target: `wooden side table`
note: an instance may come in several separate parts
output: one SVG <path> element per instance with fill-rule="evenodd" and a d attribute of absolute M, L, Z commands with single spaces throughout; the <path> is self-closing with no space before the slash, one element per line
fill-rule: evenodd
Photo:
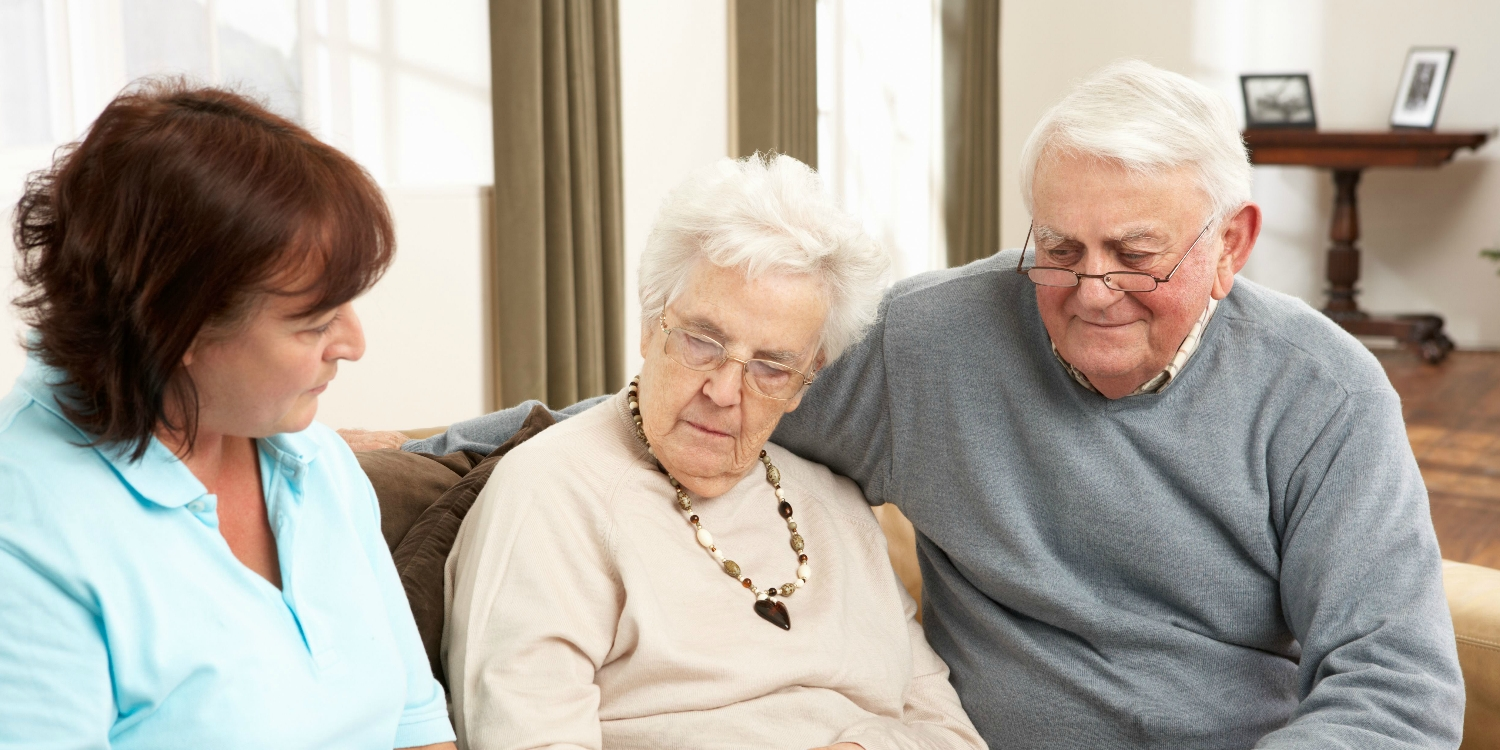
<path fill-rule="evenodd" d="M 1356 191 L 1363 169 L 1374 167 L 1436 167 L 1451 160 L 1460 148 L 1477 149 L 1489 139 L 1490 132 L 1434 132 L 1430 131 L 1332 132 L 1290 129 L 1251 129 L 1243 133 L 1254 164 L 1307 166 L 1331 169 L 1336 189 L 1327 264 L 1329 298 L 1323 312 L 1353 334 L 1396 337 L 1429 363 L 1440 362 L 1454 347 L 1444 332 L 1442 317 L 1428 314 L 1373 316 L 1358 308 L 1355 298 L 1360 273 L 1359 226 Z"/>

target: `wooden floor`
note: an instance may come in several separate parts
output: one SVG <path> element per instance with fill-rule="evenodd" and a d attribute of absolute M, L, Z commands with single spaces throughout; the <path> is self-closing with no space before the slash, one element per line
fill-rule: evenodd
<path fill-rule="evenodd" d="M 1434 525 L 1444 558 L 1500 568 L 1500 352 L 1455 352 L 1439 366 L 1425 365 L 1405 350 L 1376 351 L 1402 401 L 1408 435 L 1428 488 Z"/>

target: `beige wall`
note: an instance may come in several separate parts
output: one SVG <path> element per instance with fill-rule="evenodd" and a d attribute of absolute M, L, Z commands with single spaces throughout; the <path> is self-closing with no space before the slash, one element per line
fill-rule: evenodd
<path fill-rule="evenodd" d="M 625 0 L 620 9 L 624 218 L 626 265 L 626 379 L 639 372 L 641 364 L 639 314 L 636 270 L 654 217 L 666 193 L 693 171 L 728 155 L 727 86 L 727 3 L 698 0 Z"/>
<path fill-rule="evenodd" d="M 367 334 L 367 354 L 360 362 L 342 363 L 338 377 L 320 400 L 319 421 L 335 427 L 414 427 L 441 424 L 481 413 L 486 407 L 481 277 L 479 188 L 434 188 L 430 189 L 391 189 L 386 192 L 396 226 L 398 251 L 394 265 L 373 291 L 354 302 Z M 22 328 L 9 304 L 0 310 L 0 326 L 6 337 L 0 344 L 0 382 L 6 392 L 26 361 L 18 342 Z M 19 290 L 13 283 L 12 263 L 0 263 L 0 282 L 7 284 L 7 301 Z M 8 228 L 0 247 L 8 259 L 15 257 Z M 6 206 L 13 207 L 18 195 L 0 196 Z"/>
<path fill-rule="evenodd" d="M 1028 221 L 1016 184 L 1017 156 L 1032 125 L 1076 80 L 1115 58 L 1133 56 L 1188 75 L 1228 95 L 1239 109 L 1239 72 L 1310 72 L 1319 124 L 1327 129 L 1385 129 L 1406 50 L 1413 45 L 1450 45 L 1459 49 L 1439 123 L 1445 129 L 1500 127 L 1500 46 L 1493 41 L 1500 24 L 1500 3 L 1477 0 L 1176 0 L 1121 2 L 1102 0 L 1009 0 L 1002 4 L 1002 239 L 1007 247 L 1021 243 Z M 1477 250 L 1500 245 L 1500 145 L 1492 145 L 1438 170 L 1377 170 L 1367 173 L 1360 191 L 1364 255 L 1361 304 L 1375 311 L 1434 311 L 1447 317 L 1450 333 L 1461 346 L 1500 347 L 1500 278 Z M 1267 212 L 1263 236 L 1244 275 L 1320 305 L 1332 190 L 1327 174 L 1300 168 L 1257 168 L 1254 195 Z"/>
<path fill-rule="evenodd" d="M 0 392 L 8 392 L 12 384 L 24 367 L 25 355 L 20 343 L 24 330 L 10 301 L 22 290 L 15 281 L 14 266 L 15 251 L 12 236 L 13 211 L 20 191 L 0 192 L 0 214 L 5 218 L 3 235 L 0 239 L 0 253 L 4 253 L 4 261 L 0 263 L 0 293 L 5 303 L 0 309 Z"/>
<path fill-rule="evenodd" d="M 359 362 L 342 362 L 337 379 L 320 399 L 319 421 L 332 427 L 409 428 L 443 425 L 478 414 L 488 409 L 487 337 L 484 325 L 484 281 L 481 189 L 476 187 L 393 188 L 386 191 L 396 226 L 398 252 L 395 262 L 375 288 L 354 302 L 366 332 L 367 352 Z"/>

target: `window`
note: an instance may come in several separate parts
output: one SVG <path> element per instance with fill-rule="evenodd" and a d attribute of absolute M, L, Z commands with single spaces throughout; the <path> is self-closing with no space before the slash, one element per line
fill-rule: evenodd
<path fill-rule="evenodd" d="M 481 185 L 492 180 L 487 5 L 483 0 L 0 0 L 0 200 L 17 196 L 25 173 L 47 167 L 53 148 L 78 137 L 110 99 L 131 82 L 145 76 L 178 75 L 247 92 L 355 157 L 386 186 Z"/>
<path fill-rule="evenodd" d="M 943 109 L 941 25 L 941 0 L 817 0 L 819 162 L 825 185 L 840 205 L 862 221 L 867 232 L 891 252 L 896 278 L 946 266 L 943 190 Z"/>

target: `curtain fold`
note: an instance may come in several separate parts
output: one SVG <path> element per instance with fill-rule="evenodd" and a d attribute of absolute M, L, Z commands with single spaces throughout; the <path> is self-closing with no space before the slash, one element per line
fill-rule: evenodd
<path fill-rule="evenodd" d="M 772 151 L 792 156 L 813 167 L 817 166 L 817 130 L 815 0 L 729 0 L 730 46 L 730 152 L 737 157 Z"/>
<path fill-rule="evenodd" d="M 961 58 L 958 62 L 958 86 L 946 87 L 945 96 L 958 98 L 946 103 L 945 114 L 950 117 L 956 112 L 957 122 L 948 122 L 945 131 L 950 137 L 947 147 L 946 224 L 948 266 L 960 266 L 995 253 L 1000 243 L 1000 0 L 943 0 L 945 25 L 961 18 L 961 31 L 943 34 L 947 42 L 961 36 Z M 952 71 L 952 66 L 946 66 L 945 74 Z"/>
<path fill-rule="evenodd" d="M 621 388 L 624 376 L 624 294 L 617 0 L 490 0 L 495 179 L 492 234 L 493 386 L 495 405 L 503 408 L 533 397 L 557 406 Z"/>

